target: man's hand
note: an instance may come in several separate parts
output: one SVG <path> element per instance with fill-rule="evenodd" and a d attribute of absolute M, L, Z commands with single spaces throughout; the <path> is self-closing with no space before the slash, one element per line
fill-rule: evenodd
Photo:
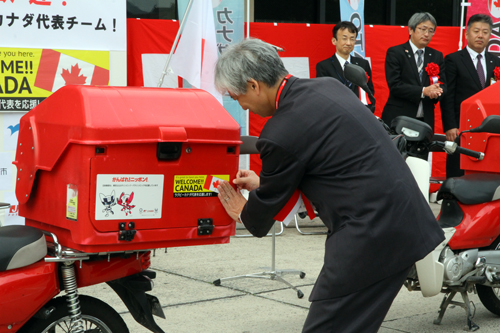
<path fill-rule="evenodd" d="M 239 191 L 235 191 L 231 185 L 227 181 L 223 181 L 217 188 L 219 192 L 218 196 L 223 206 L 228 214 L 234 221 L 239 222 L 239 216 L 243 208 L 247 201 Z"/>
<path fill-rule="evenodd" d="M 445 134 L 446 134 L 446 140 L 454 142 L 459 133 L 459 132 L 458 128 L 453 128 L 448 130 L 447 130 Z"/>
<path fill-rule="evenodd" d="M 260 179 L 259 177 L 254 171 L 250 170 L 239 170 L 236 176 L 236 177 L 233 181 L 233 183 L 237 186 L 238 190 L 244 189 L 250 191 L 254 190 L 258 188 L 260 184 Z"/>
<path fill-rule="evenodd" d="M 423 91 L 423 95 L 433 99 L 439 98 L 442 94 L 443 93 L 443 89 L 440 87 L 439 83 L 435 83 L 437 84 L 434 84 L 424 88 Z"/>

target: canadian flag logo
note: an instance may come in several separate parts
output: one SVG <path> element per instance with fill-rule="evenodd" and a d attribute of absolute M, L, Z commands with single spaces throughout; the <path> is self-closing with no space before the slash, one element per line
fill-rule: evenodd
<path fill-rule="evenodd" d="M 353 10 L 357 10 L 359 6 L 359 0 L 348 0 L 349 4 Z"/>
<path fill-rule="evenodd" d="M 496 18 L 500 18 L 500 0 L 488 0 L 488 8 L 492 16 Z"/>
<path fill-rule="evenodd" d="M 35 81 L 35 86 L 39 88 L 53 92 L 66 85 L 78 84 L 83 85 L 109 85 L 109 70 L 103 68 L 73 57 L 61 53 L 50 49 L 43 49 Z"/>
<path fill-rule="evenodd" d="M 219 193 L 218 189 L 217 188 L 223 180 L 223 179 L 214 176 L 208 175 L 210 176 L 207 176 L 203 189 L 208 190 L 214 192 Z"/>

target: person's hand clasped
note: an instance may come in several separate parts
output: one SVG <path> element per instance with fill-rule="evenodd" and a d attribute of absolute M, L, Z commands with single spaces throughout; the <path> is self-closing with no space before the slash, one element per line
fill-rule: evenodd
<path fill-rule="evenodd" d="M 426 87 L 425 87 L 423 92 L 424 96 L 426 96 L 432 99 L 436 99 L 440 97 L 442 95 L 443 91 L 444 90 L 440 87 L 439 83 L 437 83 Z"/>
<path fill-rule="evenodd" d="M 228 182 L 224 181 L 217 187 L 219 193 L 218 197 L 229 216 L 235 221 L 239 222 L 239 216 L 243 208 L 247 201 L 240 192 L 235 191 L 231 185 Z"/>

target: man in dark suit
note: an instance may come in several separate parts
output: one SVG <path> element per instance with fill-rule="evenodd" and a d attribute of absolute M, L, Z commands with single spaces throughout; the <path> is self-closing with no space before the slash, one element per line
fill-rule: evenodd
<path fill-rule="evenodd" d="M 380 123 L 360 101 L 339 81 L 331 78 L 299 79 L 288 74 L 281 60 L 272 46 L 259 40 L 248 39 L 226 49 L 217 62 L 215 73 L 215 85 L 221 92 L 225 91 L 244 108 L 263 117 L 269 117 L 256 144 L 263 162 L 260 177 L 248 170 L 240 170 L 233 181 L 239 189 L 250 190 L 248 201 L 226 181 L 219 186 L 219 199 L 231 218 L 242 222 L 253 235 L 263 238 L 274 224 L 274 218 L 286 204 L 296 189 L 300 190 L 314 206 L 321 219 L 328 229 L 323 267 L 310 297 L 312 304 L 302 332 L 377 332 L 391 304 L 401 287 L 411 266 L 425 256 L 444 240 L 443 234 L 410 171 Z"/>
<path fill-rule="evenodd" d="M 389 97 L 382 114 L 382 119 L 388 126 L 395 117 L 403 115 L 424 121 L 434 129 L 434 108 L 439 99 L 446 91 L 446 82 L 443 57 L 442 53 L 427 46 L 430 42 L 436 30 L 437 25 L 433 16 L 428 13 L 416 13 L 409 19 L 408 26 L 410 38 L 406 43 L 389 48 L 386 55 L 385 66 L 386 79 L 390 92 Z M 434 68 L 433 73 L 430 67 Z"/>
<path fill-rule="evenodd" d="M 344 67 L 346 62 L 357 65 L 363 68 L 367 74 L 368 80 L 368 86 L 373 94 L 375 93 L 372 78 L 372 74 L 370 65 L 368 61 L 360 57 L 351 56 L 351 52 L 353 51 L 358 33 L 358 30 L 352 22 L 346 21 L 342 21 L 335 25 L 333 32 L 332 43 L 336 48 L 336 53 L 331 57 L 317 63 L 316 68 L 316 77 L 323 77 L 327 76 L 332 77 L 338 80 L 353 91 L 358 98 L 374 113 L 375 107 L 375 100 L 371 98 L 358 86 L 345 79 L 344 74 Z"/>
<path fill-rule="evenodd" d="M 448 86 L 447 93 L 441 101 L 441 110 L 443 127 L 448 141 L 455 141 L 459 133 L 460 115 L 460 106 L 463 101 L 490 85 L 493 79 L 495 78 L 493 72 L 496 67 L 500 67 L 500 58 L 486 51 L 487 46 L 490 38 L 493 25 L 491 17 L 484 14 L 477 14 L 470 17 L 465 35 L 467 42 L 466 48 L 448 55 L 445 58 L 446 75 Z M 461 176 L 465 173 L 460 168 L 460 155 L 448 155 L 447 158 L 446 168 L 447 178 Z"/>

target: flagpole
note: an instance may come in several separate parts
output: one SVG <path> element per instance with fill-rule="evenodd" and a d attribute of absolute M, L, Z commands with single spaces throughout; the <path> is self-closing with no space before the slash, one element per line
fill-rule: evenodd
<path fill-rule="evenodd" d="M 250 0 L 246 0 L 247 4 L 247 40 L 250 36 Z"/>
<path fill-rule="evenodd" d="M 173 44 L 163 71 L 158 83 L 157 87 L 161 87 L 163 83 L 164 78 L 167 73 L 169 64 L 170 64 L 171 58 L 174 51 L 178 43 L 178 41 L 183 30 L 185 22 L 192 5 L 193 0 L 190 0 L 187 7 L 182 20 L 178 31 Z"/>
<path fill-rule="evenodd" d="M 463 39 L 462 37 L 464 25 L 464 15 L 465 7 L 471 5 L 471 3 L 468 3 L 467 0 L 463 0 L 461 4 L 461 17 L 460 28 L 460 32 L 459 49 L 457 50 L 461 50 L 463 45 L 462 39 Z"/>

